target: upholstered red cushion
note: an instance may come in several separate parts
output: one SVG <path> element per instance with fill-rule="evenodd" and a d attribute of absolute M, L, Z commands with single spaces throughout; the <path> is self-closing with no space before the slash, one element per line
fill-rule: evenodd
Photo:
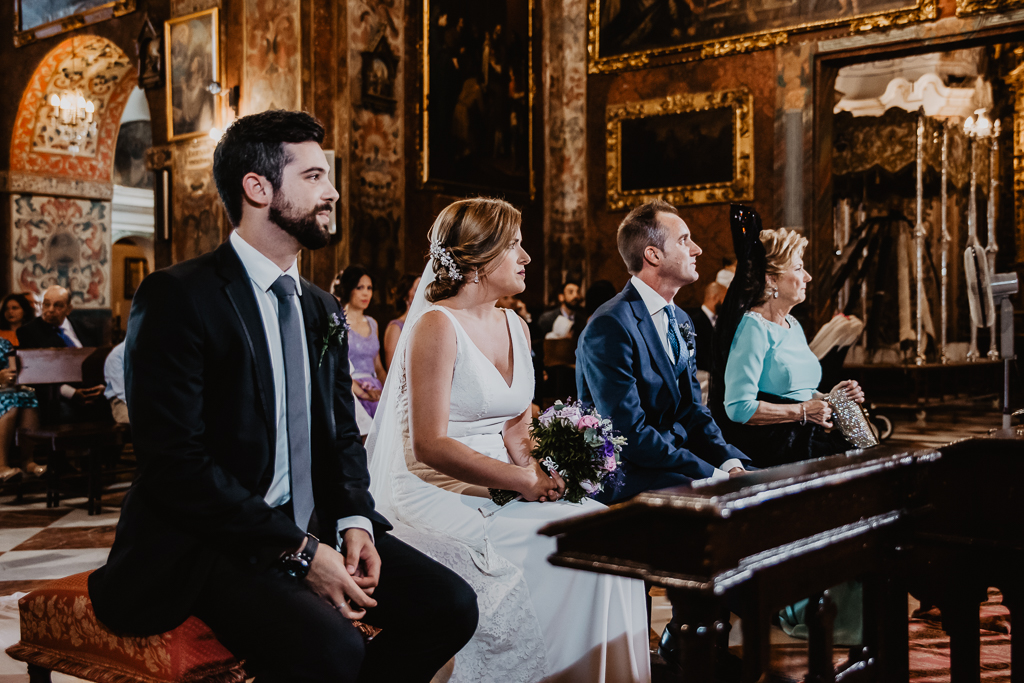
<path fill-rule="evenodd" d="M 43 668 L 102 683 L 182 683 L 196 681 L 216 683 L 243 683 L 246 678 L 242 665 L 215 637 L 211 630 L 196 617 L 191 617 L 180 626 L 164 634 L 146 637 L 119 636 L 110 631 L 97 620 L 88 594 L 87 579 L 89 571 L 55 581 L 20 598 L 21 641 L 6 650 L 11 657 Z"/>

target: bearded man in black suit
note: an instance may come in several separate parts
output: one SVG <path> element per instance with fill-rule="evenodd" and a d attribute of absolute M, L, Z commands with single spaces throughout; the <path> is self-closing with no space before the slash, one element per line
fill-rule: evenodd
<path fill-rule="evenodd" d="M 108 563 L 89 578 L 90 594 L 100 621 L 118 631 L 145 635 L 168 631 L 196 614 L 260 681 L 428 681 L 473 635 L 477 619 L 476 595 L 460 577 L 388 534 L 391 525 L 374 510 L 364 452 L 354 416 L 346 324 L 336 299 L 298 276 L 297 257 L 301 247 L 313 249 L 327 245 L 329 215 L 339 195 L 328 180 L 328 164 L 320 145 L 325 131 L 311 115 L 273 110 L 239 119 L 226 131 L 214 154 L 214 177 L 235 231 L 216 251 L 149 275 L 136 292 L 128 325 L 125 357 L 127 400 L 140 473 L 126 497 Z M 382 629 L 367 645 L 351 622 L 355 618 Z"/>

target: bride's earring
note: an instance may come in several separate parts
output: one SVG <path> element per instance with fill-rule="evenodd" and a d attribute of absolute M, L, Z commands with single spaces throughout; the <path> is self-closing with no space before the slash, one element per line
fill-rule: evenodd
<path fill-rule="evenodd" d="M 778 297 L 778 290 L 777 288 L 773 288 L 773 295 L 772 293 L 773 298 L 777 299 Z"/>
<path fill-rule="evenodd" d="M 474 273 L 474 283 L 479 283 L 479 270 L 475 268 Z"/>

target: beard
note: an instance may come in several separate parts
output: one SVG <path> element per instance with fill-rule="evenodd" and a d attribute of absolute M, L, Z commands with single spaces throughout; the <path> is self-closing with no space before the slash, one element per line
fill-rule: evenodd
<path fill-rule="evenodd" d="M 317 214 L 322 211 L 329 211 L 334 207 L 329 203 L 320 204 L 304 214 L 292 204 L 283 198 L 279 199 L 280 195 L 276 195 L 270 207 L 269 219 L 288 234 L 296 238 L 302 247 L 312 250 L 320 249 L 328 244 L 330 240 L 330 235 L 326 227 L 320 225 L 317 218 Z"/>

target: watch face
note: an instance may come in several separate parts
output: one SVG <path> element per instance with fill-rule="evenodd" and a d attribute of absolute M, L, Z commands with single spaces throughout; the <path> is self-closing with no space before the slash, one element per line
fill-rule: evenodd
<path fill-rule="evenodd" d="M 286 559 L 285 568 L 286 573 L 294 578 L 305 578 L 308 573 L 310 565 L 309 561 L 304 558 L 297 558 L 294 557 Z"/>

